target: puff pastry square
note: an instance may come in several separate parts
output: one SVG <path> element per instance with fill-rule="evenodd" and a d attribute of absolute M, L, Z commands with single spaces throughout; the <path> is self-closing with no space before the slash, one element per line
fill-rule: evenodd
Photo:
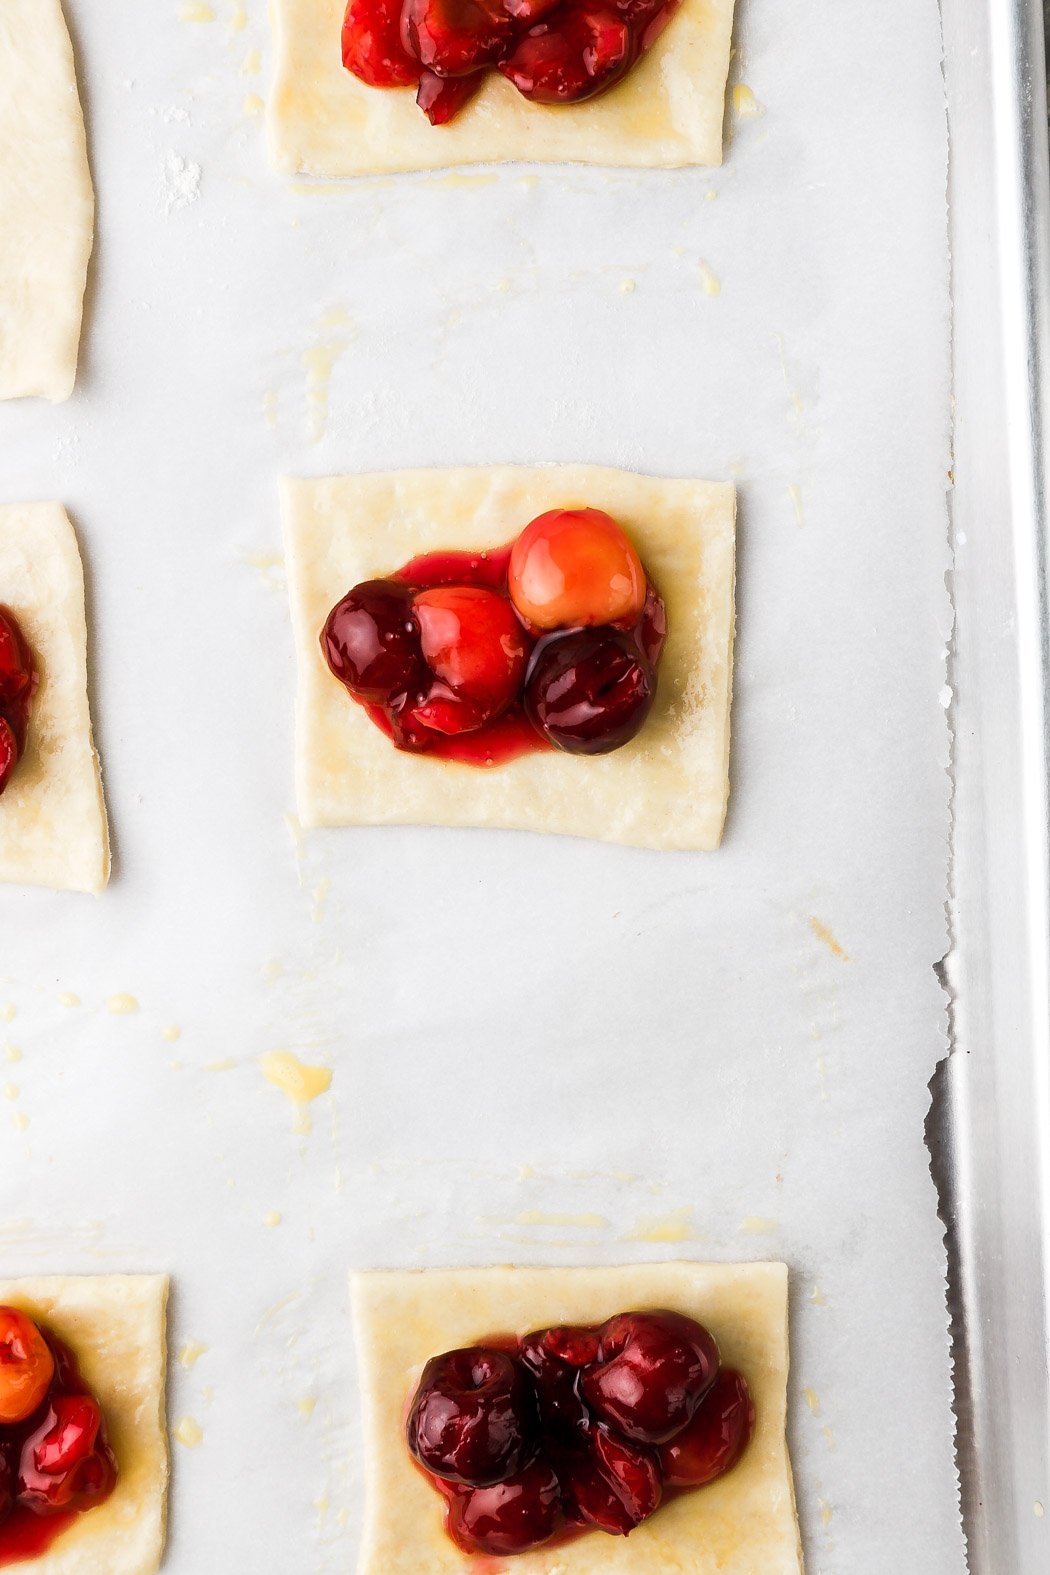
<path fill-rule="evenodd" d="M 74 390 L 86 278 L 93 243 L 94 205 L 84 122 L 78 97 L 72 48 L 59 0 L 2 0 L 0 7 L 0 399 L 37 395 L 59 403 Z"/>
<path fill-rule="evenodd" d="M 728 484 L 656 479 L 593 466 L 417 471 L 283 482 L 282 499 L 291 603 L 299 667 L 296 766 L 299 817 L 304 826 L 419 824 L 517 829 L 569 834 L 655 849 L 709 850 L 719 844 L 727 806 L 734 597 L 735 490 Z M 501 547 L 544 510 L 587 504 L 606 510 L 626 527 L 667 604 L 669 630 L 655 706 L 638 738 L 610 755 L 592 758 L 541 750 L 490 770 L 397 750 L 331 675 L 320 651 L 319 634 L 334 603 L 358 581 L 392 572 L 421 552 Z"/>
<path fill-rule="evenodd" d="M 117 1484 L 109 1500 L 76 1518 L 45 1554 L 19 1567 L 32 1575 L 154 1575 L 160 1566 L 165 1538 L 168 1474 L 168 1455 L 165 1415 L 167 1278 L 163 1276 L 107 1276 L 39 1277 L 0 1280 L 0 1303 L 17 1306 L 44 1323 L 75 1352 L 82 1374 L 104 1409 L 109 1439 L 120 1469 Z"/>
<path fill-rule="evenodd" d="M 88 892 L 99 892 L 109 879 L 110 861 L 107 821 L 98 759 L 93 746 L 87 687 L 87 639 L 83 572 L 75 535 L 63 508 L 55 502 L 0 506 L 0 603 L 12 609 L 31 647 L 39 681 L 33 705 L 27 751 L 0 799 L 0 881 Z"/>
<path fill-rule="evenodd" d="M 352 1278 L 352 1297 L 362 1394 L 368 1505 L 358 1575 L 456 1575 L 482 1565 L 459 1551 L 444 1534 L 444 1502 L 410 1461 L 402 1435 L 407 1405 L 424 1363 L 432 1356 L 496 1333 L 516 1333 L 560 1323 L 598 1323 L 621 1310 L 660 1306 L 698 1318 L 714 1333 L 726 1363 L 742 1369 L 751 1384 L 756 1406 L 756 1433 L 741 1463 L 722 1480 L 672 1501 L 624 1540 L 596 1532 L 566 1545 L 506 1559 L 506 1575 L 801 1575 L 802 1563 L 785 1429 L 788 1364 L 786 1268 L 781 1264 L 707 1265 L 682 1262 L 614 1268 L 506 1268 L 359 1274 Z"/>
<path fill-rule="evenodd" d="M 342 67 L 340 38 L 346 0 L 270 0 L 275 36 L 276 68 L 269 105 L 270 143 L 279 168 L 289 172 L 332 177 L 440 168 L 454 165 L 506 162 L 581 163 L 625 167 L 715 166 L 722 163 L 724 99 L 731 45 L 734 0 L 685 0 L 661 38 L 621 84 L 602 97 L 579 105 L 552 107 L 528 103 L 509 82 L 493 71 L 474 100 L 448 126 L 433 128 L 416 105 L 412 89 L 375 89 L 359 81 Z"/>

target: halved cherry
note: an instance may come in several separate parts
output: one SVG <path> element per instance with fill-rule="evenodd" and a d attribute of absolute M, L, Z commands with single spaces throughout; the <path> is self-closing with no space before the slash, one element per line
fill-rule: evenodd
<path fill-rule="evenodd" d="M 437 729 L 444 732 L 468 731 L 500 716 L 513 702 L 520 692 L 531 644 L 507 599 L 494 592 L 477 586 L 441 586 L 419 592 L 413 600 L 414 613 L 420 632 L 421 651 L 428 667 L 446 689 L 433 698 L 448 707 L 447 723 Z M 456 723 L 457 708 L 462 711 L 462 726 Z M 416 713 L 424 716 L 425 703 Z"/>
<path fill-rule="evenodd" d="M 644 607 L 647 591 L 646 575 L 636 550 L 618 523 L 604 511 L 591 508 L 550 511 L 534 519 L 516 539 L 511 554 L 508 579 L 509 594 L 520 616 L 540 630 L 611 624 L 636 619 Z"/>
<path fill-rule="evenodd" d="M 594 1428 L 594 1421 L 579 1391 L 580 1370 L 597 1357 L 599 1341 L 596 1330 L 578 1327 L 554 1327 L 526 1335 L 521 1342 L 520 1357 L 532 1376 L 536 1389 L 545 1442 L 559 1449 L 576 1449 L 586 1444 Z"/>
<path fill-rule="evenodd" d="M 406 52 L 417 57 L 423 66 L 441 76 L 456 77 L 470 74 L 498 62 L 513 37 L 514 23 L 496 0 L 405 0 L 401 21 L 401 40 Z"/>
<path fill-rule="evenodd" d="M 0 605 L 0 703 L 12 704 L 26 700 L 32 687 L 33 666 L 30 653 L 17 621 L 9 610 Z"/>
<path fill-rule="evenodd" d="M 520 39 L 498 68 L 529 101 L 550 104 L 572 103 L 590 99 L 609 89 L 623 77 L 638 56 L 629 24 L 609 5 L 597 0 L 586 0 L 578 6 L 557 11 Z"/>
<path fill-rule="evenodd" d="M 405 49 L 401 36 L 402 0 L 349 0 L 342 29 L 342 58 L 344 67 L 365 83 L 377 87 L 407 86 L 419 82 L 421 64 Z"/>
<path fill-rule="evenodd" d="M 45 1338 L 33 1320 L 20 1310 L 3 1305 L 0 1309 L 0 1424 L 9 1425 L 18 1423 L 30 1417 L 42 1404 L 54 1375 L 54 1358 Z"/>
<path fill-rule="evenodd" d="M 431 124 L 437 126 L 447 124 L 476 94 L 484 82 L 483 74 L 479 72 L 460 77 L 442 77 L 425 67 L 420 74 L 416 102 L 426 115 Z"/>
<path fill-rule="evenodd" d="M 501 1556 L 521 1553 L 546 1543 L 558 1528 L 560 1516 L 560 1495 L 559 1480 L 552 1467 L 538 1456 L 520 1472 L 499 1483 L 487 1487 L 457 1490 L 450 1500 L 448 1518 L 449 1535 L 467 1552 Z"/>
<path fill-rule="evenodd" d="M 501 1482 L 521 1469 L 532 1451 L 535 1428 L 535 1401 L 524 1373 L 512 1357 L 501 1351 L 480 1346 L 446 1352 L 427 1363 L 417 1388 L 405 1432 L 409 1448 L 426 1470 L 445 1481 L 462 1485 L 482 1487 Z"/>
<path fill-rule="evenodd" d="M 560 1467 L 568 1515 L 579 1524 L 593 1526 L 609 1534 L 626 1536 L 657 1510 L 662 1498 L 662 1483 L 656 1459 L 650 1451 L 639 1445 L 617 1437 L 603 1427 L 597 1427 L 586 1452 L 562 1459 Z"/>
<path fill-rule="evenodd" d="M 655 43 L 680 7 L 682 0 L 611 0 L 613 7 L 630 25 L 640 51 L 645 52 Z"/>
<path fill-rule="evenodd" d="M 685 1427 L 712 1383 L 719 1368 L 719 1351 L 710 1333 L 696 1321 L 670 1310 L 622 1313 L 602 1326 L 598 1361 L 584 1373 L 580 1386 L 585 1399 L 598 1416 L 623 1436 L 638 1443 L 656 1445 L 666 1443 Z"/>
<path fill-rule="evenodd" d="M 735 1465 L 748 1445 L 754 1429 L 755 1411 L 747 1379 L 735 1369 L 722 1368 L 688 1424 L 659 1450 L 659 1462 L 667 1485 L 682 1488 L 700 1487 L 723 1475 Z"/>
<path fill-rule="evenodd" d="M 87 1508 L 108 1495 L 116 1479 L 115 1464 L 102 1435 L 102 1414 L 97 1402 L 87 1394 L 62 1394 L 53 1396 L 39 1427 L 23 1443 L 19 1468 L 18 1500 L 41 1516 L 71 1508 Z"/>

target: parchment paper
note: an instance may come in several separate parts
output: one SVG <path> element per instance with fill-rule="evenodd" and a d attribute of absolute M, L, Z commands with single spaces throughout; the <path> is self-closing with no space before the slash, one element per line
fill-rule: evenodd
<path fill-rule="evenodd" d="M 176 1451 L 170 1573 L 349 1571 L 360 1519 L 360 1461 L 345 1285 L 348 1266 L 783 1257 L 794 1271 L 792 1442 L 812 1575 L 960 1574 L 964 1566 L 956 1503 L 942 1239 L 923 1140 L 928 1080 L 945 1047 L 944 1001 L 933 967 L 944 952 L 948 737 L 943 707 L 949 388 L 944 106 L 935 0 L 742 3 L 733 80 L 743 83 L 724 170 L 660 175 L 521 170 L 294 188 L 269 172 L 259 116 L 268 45 L 263 4 L 72 0 L 102 225 L 78 393 L 66 408 L 0 407 L 0 497 L 61 497 L 78 521 L 89 572 L 95 710 L 115 835 L 117 876 L 103 900 L 0 891 L 0 1057 L 9 1043 L 9 1098 L 0 1100 L 3 1272 L 169 1269 L 175 1277 L 172 1346 L 207 1345 L 192 1367 L 173 1366 L 171 1418 L 196 1417 L 204 1444 Z M 291 815 L 293 659 L 278 553 L 276 475 L 428 463 L 588 461 L 739 482 L 741 569 L 732 807 L 724 850 L 712 856 L 650 855 L 554 839 L 423 830 L 296 835 Z M 335 1071 L 308 1133 L 260 1070 L 259 1056 L 281 1047 Z"/>

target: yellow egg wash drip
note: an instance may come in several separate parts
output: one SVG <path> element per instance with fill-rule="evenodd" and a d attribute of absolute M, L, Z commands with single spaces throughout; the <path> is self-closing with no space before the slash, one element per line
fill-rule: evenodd
<path fill-rule="evenodd" d="M 117 993 L 109 997 L 107 1004 L 108 1011 L 114 1015 L 134 1015 L 141 1009 L 138 1001 L 133 995 L 126 993 Z"/>
<path fill-rule="evenodd" d="M 330 1089 L 333 1075 L 330 1068 L 305 1064 L 289 1051 L 273 1051 L 262 1055 L 260 1062 L 264 1077 L 273 1086 L 281 1091 L 293 1104 L 297 1110 L 296 1130 L 302 1132 L 310 1131 L 309 1104 Z"/>

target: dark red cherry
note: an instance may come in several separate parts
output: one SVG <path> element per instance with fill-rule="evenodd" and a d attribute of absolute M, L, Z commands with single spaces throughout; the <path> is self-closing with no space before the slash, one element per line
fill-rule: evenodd
<path fill-rule="evenodd" d="M 534 725 L 556 746 L 572 754 L 603 755 L 634 739 L 649 714 L 656 691 L 656 672 L 627 633 L 609 627 L 575 631 L 546 638 L 536 648 L 526 679 L 524 706 Z"/>
<path fill-rule="evenodd" d="M 658 1456 L 666 1485 L 686 1489 L 703 1486 L 729 1471 L 743 1454 L 753 1434 L 755 1418 L 754 1406 L 747 1380 L 736 1370 L 723 1368 L 718 1374 L 686 1427 L 659 1449 Z"/>
<path fill-rule="evenodd" d="M 18 1477 L 18 1501 L 42 1516 L 71 1508 L 85 1509 L 109 1495 L 115 1479 L 115 1466 L 101 1433 L 102 1419 L 99 1405 L 90 1395 L 53 1394 L 39 1427 L 23 1442 Z"/>
<path fill-rule="evenodd" d="M 597 0 L 585 0 L 581 5 L 560 9 L 521 38 L 498 67 L 523 96 L 532 101 L 549 104 L 583 101 L 608 90 L 627 72 L 636 56 L 630 27 L 612 7 Z"/>
<path fill-rule="evenodd" d="M 602 1326 L 598 1361 L 583 1374 L 580 1385 L 583 1397 L 600 1418 L 627 1438 L 645 1444 L 658 1445 L 666 1442 L 687 1425 L 719 1369 L 719 1355 L 714 1339 L 702 1325 L 676 1312 L 660 1310 L 619 1314 Z"/>
<path fill-rule="evenodd" d="M 520 1470 L 533 1451 L 536 1427 L 535 1401 L 525 1374 L 512 1357 L 496 1349 L 473 1347 L 449 1352 L 430 1360 L 422 1373 L 407 1424 L 407 1439 L 410 1450 L 428 1471 L 448 1482 L 483 1487 L 502 1482 Z"/>
<path fill-rule="evenodd" d="M 479 73 L 461 77 L 442 77 L 424 68 L 420 75 L 416 102 L 426 115 L 431 124 L 436 126 L 447 124 L 477 93 L 483 82 L 483 75 Z"/>
<path fill-rule="evenodd" d="M 627 1535 L 657 1510 L 662 1498 L 662 1483 L 656 1459 L 646 1448 L 615 1436 L 603 1427 L 596 1427 L 589 1447 L 585 1453 L 564 1458 L 560 1463 L 567 1515 L 578 1524 L 592 1526 L 613 1535 Z"/>
<path fill-rule="evenodd" d="M 514 23 L 496 0 L 405 0 L 402 13 L 401 36 L 404 49 L 418 58 L 422 65 L 440 76 L 456 77 L 466 75 L 497 63 L 513 36 Z"/>
<path fill-rule="evenodd" d="M 580 1393 L 579 1380 L 581 1369 L 597 1358 L 598 1335 L 596 1330 L 573 1327 L 559 1327 L 534 1332 L 524 1337 L 520 1347 L 520 1357 L 532 1377 L 536 1390 L 545 1445 L 560 1450 L 582 1448 L 596 1425 Z"/>
<path fill-rule="evenodd" d="M 424 692 L 429 682 L 409 588 L 393 581 L 377 580 L 359 583 L 332 610 L 321 634 L 322 649 L 332 673 L 360 700 L 376 704 L 388 704 L 404 694 Z"/>
<path fill-rule="evenodd" d="M 641 615 L 633 631 L 637 642 L 644 656 L 655 669 L 661 657 L 666 640 L 667 628 L 666 608 L 662 598 L 650 582 Z"/>
<path fill-rule="evenodd" d="M 560 1517 L 560 1484 L 553 1468 L 538 1456 L 520 1472 L 500 1483 L 486 1487 L 456 1490 L 449 1504 L 448 1525 L 451 1536 L 465 1551 L 499 1556 L 518 1554 L 546 1543 L 558 1528 Z"/>
<path fill-rule="evenodd" d="M 342 58 L 344 67 L 365 83 L 377 87 L 407 86 L 419 82 L 420 63 L 406 51 L 401 38 L 401 0 L 349 0 L 342 29 Z"/>

